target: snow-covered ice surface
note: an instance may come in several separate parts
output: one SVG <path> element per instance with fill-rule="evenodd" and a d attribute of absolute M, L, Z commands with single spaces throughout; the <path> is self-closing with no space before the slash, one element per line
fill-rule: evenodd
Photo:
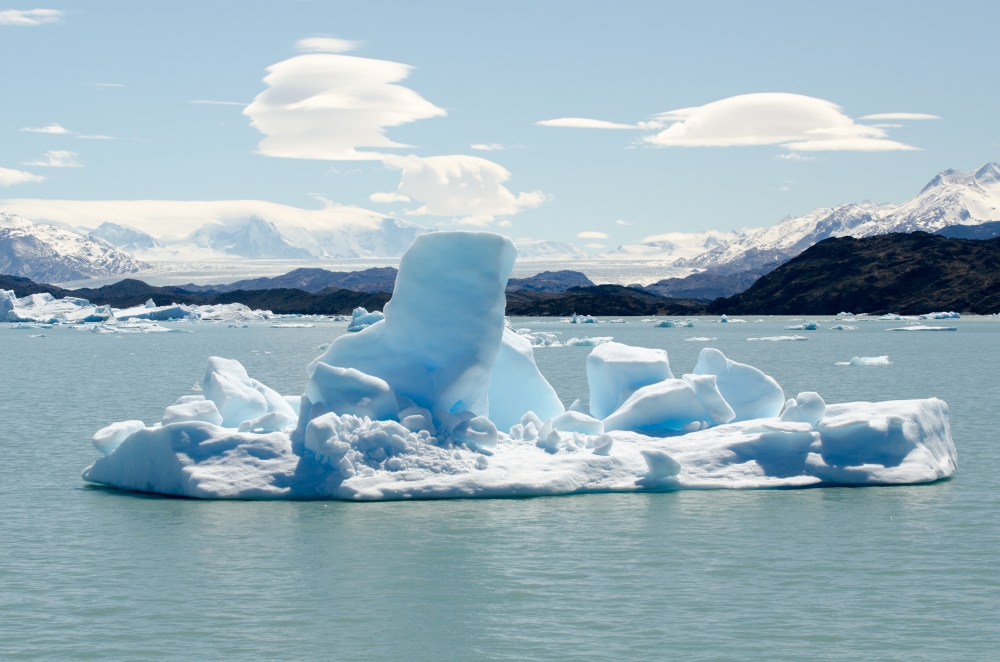
<path fill-rule="evenodd" d="M 887 355 L 871 357 L 853 357 L 850 361 L 842 362 L 837 362 L 836 365 L 843 366 L 885 366 L 892 365 Z"/>
<path fill-rule="evenodd" d="M 893 328 L 885 329 L 888 331 L 911 331 L 918 332 L 951 331 L 957 331 L 958 327 L 927 326 L 925 325 L 913 325 L 911 326 Z"/>
<path fill-rule="evenodd" d="M 341 335 L 309 367 L 310 380 L 302 396 L 282 396 L 251 377 L 239 362 L 211 357 L 203 379 L 204 394 L 183 396 L 168 406 L 160 422 L 137 429 L 131 420 L 98 431 L 93 443 L 105 455 L 84 471 L 84 480 L 124 489 L 203 498 L 384 499 L 518 496 L 697 488 L 757 488 L 836 484 L 926 483 L 951 475 L 957 466 L 946 404 L 936 399 L 829 405 L 813 392 L 786 401 L 780 385 L 756 368 L 731 360 L 716 349 L 703 349 L 691 374 L 673 377 L 666 352 L 609 342 L 596 346 L 587 362 L 591 410 L 575 403 L 568 413 L 535 364 L 530 341 L 504 327 L 504 288 L 517 252 L 509 240 L 489 233 L 439 233 L 420 235 L 402 259 L 394 297 L 385 307 L 384 318 L 356 333 Z"/>

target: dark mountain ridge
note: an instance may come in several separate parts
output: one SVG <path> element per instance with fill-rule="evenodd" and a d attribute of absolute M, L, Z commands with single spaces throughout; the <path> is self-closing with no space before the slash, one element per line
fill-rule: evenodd
<path fill-rule="evenodd" d="M 842 311 L 853 312 L 915 314 L 942 311 L 988 314 L 1000 311 L 1000 238 L 982 240 L 954 239 L 923 232 L 871 236 L 859 239 L 849 237 L 825 239 L 758 280 L 746 292 L 713 301 L 707 308 L 712 313 L 783 315 L 834 315 Z"/>

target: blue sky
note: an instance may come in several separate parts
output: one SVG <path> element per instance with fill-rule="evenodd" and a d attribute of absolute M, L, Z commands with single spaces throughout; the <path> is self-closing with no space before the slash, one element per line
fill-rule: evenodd
<path fill-rule="evenodd" d="M 398 215 L 424 225 L 487 227 L 509 235 L 586 243 L 579 232 L 604 232 L 607 247 L 663 232 L 758 227 L 814 208 L 867 199 L 901 203 L 946 167 L 969 170 L 1000 159 L 1000 90 L 992 63 L 1000 6 L 995 3 L 587 3 L 287 2 L 101 2 L 0 6 L 0 84 L 0 167 L 9 173 L 0 197 L 88 200 L 207 200 L 258 199 L 307 208 L 322 207 L 321 199 Z M 288 96 L 314 74 L 320 97 L 344 105 L 343 80 L 391 107 L 380 125 L 365 106 L 346 124 L 343 111 L 317 117 L 301 136 L 288 134 L 306 111 L 286 112 Z M 569 117 L 645 126 L 618 130 L 537 125 Z M 941 119 L 858 119 L 884 113 L 930 114 Z M 375 147 L 356 136 L 380 134 L 400 147 Z M 194 104 L 192 100 L 248 104 L 270 89 L 249 116 L 242 105 Z M 286 62 L 275 85 L 264 84 L 266 69 Z M 748 97 L 756 106 L 726 100 L 766 92 L 801 97 Z M 826 120 L 848 132 L 825 142 L 801 136 L 830 137 Z M 328 77 L 324 68 L 344 64 L 347 72 Z M 250 121 L 271 127 L 268 141 Z M 63 133 L 31 131 L 56 124 Z M 484 188 L 469 194 L 469 176 Z M 660 112 L 702 109 L 659 118 Z M 44 7 L 58 13 L 23 13 Z M 501 145 L 486 152 L 471 145 Z M 800 123 L 789 134 L 782 122 Z"/>

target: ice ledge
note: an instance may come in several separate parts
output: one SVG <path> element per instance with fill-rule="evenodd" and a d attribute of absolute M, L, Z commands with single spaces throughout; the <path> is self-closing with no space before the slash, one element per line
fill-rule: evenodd
<path fill-rule="evenodd" d="M 957 455 L 950 431 L 948 407 L 941 399 L 930 399 L 874 403 L 860 402 L 828 406 L 823 420 L 814 429 L 807 423 L 784 422 L 776 418 L 733 423 L 673 437 L 655 438 L 632 432 L 613 432 L 610 453 L 602 456 L 586 446 L 583 435 L 569 434 L 557 453 L 548 452 L 534 443 L 503 436 L 489 458 L 462 447 L 442 448 L 432 444 L 411 444 L 394 465 L 390 459 L 353 473 L 306 450 L 296 456 L 288 435 L 279 431 L 265 434 L 243 433 L 202 422 L 186 422 L 139 430 L 82 473 L 85 480 L 115 488 L 177 496 L 220 499 L 311 499 L 390 500 L 421 498 L 474 498 L 697 489 L 753 489 L 840 485 L 876 485 L 929 483 L 952 475 L 957 467 Z"/>

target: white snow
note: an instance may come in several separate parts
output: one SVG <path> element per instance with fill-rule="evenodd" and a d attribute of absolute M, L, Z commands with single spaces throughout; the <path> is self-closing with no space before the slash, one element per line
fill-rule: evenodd
<path fill-rule="evenodd" d="M 385 319 L 355 334 L 340 336 L 309 367 L 310 381 L 303 396 L 281 396 L 251 377 L 239 362 L 211 357 L 202 382 L 205 394 L 181 396 L 152 427 L 131 420 L 99 430 L 93 442 L 104 455 L 82 473 L 85 480 L 124 489 L 205 498 L 386 499 L 509 496 L 697 488 L 749 488 L 929 482 L 952 474 L 957 465 L 946 405 L 938 399 L 827 405 L 817 393 L 801 393 L 786 403 L 780 385 L 756 368 L 730 360 L 716 349 L 704 348 L 692 373 L 674 380 L 665 351 L 608 343 L 595 347 L 587 361 L 592 417 L 577 401 L 567 412 L 533 362 L 531 342 L 504 327 L 503 290 L 516 252 L 508 239 L 487 233 L 439 232 L 420 236 L 403 258 L 393 299 L 385 306 Z"/>
<path fill-rule="evenodd" d="M 771 342 L 784 341 L 805 341 L 810 339 L 806 336 L 788 335 L 783 335 L 781 336 L 753 337 L 746 339 L 749 341 L 767 341 Z"/>

